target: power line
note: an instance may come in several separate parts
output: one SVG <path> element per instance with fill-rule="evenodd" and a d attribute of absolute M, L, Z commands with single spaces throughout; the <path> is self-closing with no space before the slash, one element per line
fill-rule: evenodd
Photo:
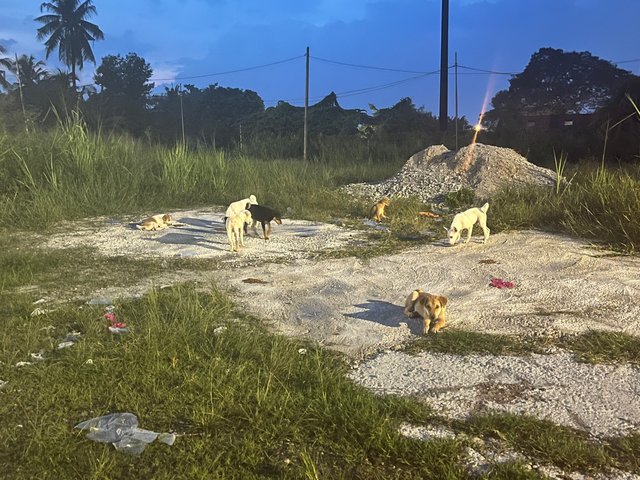
<path fill-rule="evenodd" d="M 305 57 L 305 55 L 302 55 L 282 60 L 260 65 L 238 69 L 194 76 L 167 78 L 152 78 L 148 81 L 168 81 L 183 80 L 203 78 L 213 76 L 223 75 L 242 72 L 254 70 L 285 63 Z"/>
<path fill-rule="evenodd" d="M 429 72 L 419 71 L 407 70 L 373 66 L 353 64 L 351 63 L 336 61 L 313 56 L 310 57 L 314 59 L 323 62 L 346 66 L 357 68 L 378 70 L 405 73 L 424 74 Z"/>

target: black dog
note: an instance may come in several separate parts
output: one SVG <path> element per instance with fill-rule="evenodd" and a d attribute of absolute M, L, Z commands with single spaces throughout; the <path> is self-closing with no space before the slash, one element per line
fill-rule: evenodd
<path fill-rule="evenodd" d="M 253 222 L 252 227 L 255 234 L 257 235 L 256 229 L 257 221 L 262 224 L 264 239 L 268 241 L 271 230 L 271 221 L 274 221 L 278 224 L 282 224 L 281 214 L 276 210 L 267 206 L 251 204 L 248 208 L 252 215 Z"/>

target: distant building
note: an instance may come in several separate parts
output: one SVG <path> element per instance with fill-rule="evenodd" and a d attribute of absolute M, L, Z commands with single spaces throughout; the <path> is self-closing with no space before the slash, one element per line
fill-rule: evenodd
<path fill-rule="evenodd" d="M 546 115 L 527 115 L 523 116 L 525 123 L 525 128 L 530 131 L 544 132 L 553 131 L 560 131 L 564 130 L 581 131 L 588 127 L 593 117 L 593 114 L 550 114 Z"/>

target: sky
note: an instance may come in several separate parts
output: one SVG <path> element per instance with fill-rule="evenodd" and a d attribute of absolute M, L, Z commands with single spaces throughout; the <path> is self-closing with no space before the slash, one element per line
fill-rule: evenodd
<path fill-rule="evenodd" d="M 163 92 L 163 86 L 191 84 L 201 88 L 212 84 L 256 91 L 269 107 L 282 100 L 298 106 L 304 106 L 306 47 L 310 53 L 310 105 L 334 91 L 342 108 L 386 108 L 409 96 L 416 106 L 438 115 L 442 0 L 93 0 L 98 14 L 90 20 L 103 30 L 105 39 L 92 45 L 98 65 L 105 55 L 136 53 L 151 64 L 156 91 Z M 535 52 L 546 47 L 590 53 L 640 75 L 640 0 L 450 0 L 449 25 L 449 65 L 453 67 L 457 53 L 458 75 L 450 68 L 448 112 L 451 118 L 456 114 L 456 90 L 458 115 L 474 124 L 483 108 L 490 109 L 490 101 L 497 91 L 509 88 L 509 76 L 522 72 Z M 45 60 L 44 44 L 36 39 L 41 0 L 0 0 L 0 43 L 8 49 L 8 56 L 27 54 Z M 92 83 L 95 66 L 88 63 L 80 74 L 81 84 Z M 61 66 L 55 51 L 46 62 L 51 71 Z"/>

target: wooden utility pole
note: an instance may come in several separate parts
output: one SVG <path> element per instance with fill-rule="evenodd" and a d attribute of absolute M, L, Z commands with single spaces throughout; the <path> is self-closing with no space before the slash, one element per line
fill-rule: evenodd
<path fill-rule="evenodd" d="M 441 132 L 446 132 L 448 119 L 447 105 L 448 93 L 448 40 L 449 6 L 449 0 L 442 0 L 442 13 L 441 36 L 441 55 L 440 78 L 440 99 L 439 122 Z"/>
<path fill-rule="evenodd" d="M 309 92 L 309 46 L 306 49 L 306 70 L 305 93 L 304 123 L 303 138 L 303 160 L 307 161 L 308 149 L 308 114 Z"/>

